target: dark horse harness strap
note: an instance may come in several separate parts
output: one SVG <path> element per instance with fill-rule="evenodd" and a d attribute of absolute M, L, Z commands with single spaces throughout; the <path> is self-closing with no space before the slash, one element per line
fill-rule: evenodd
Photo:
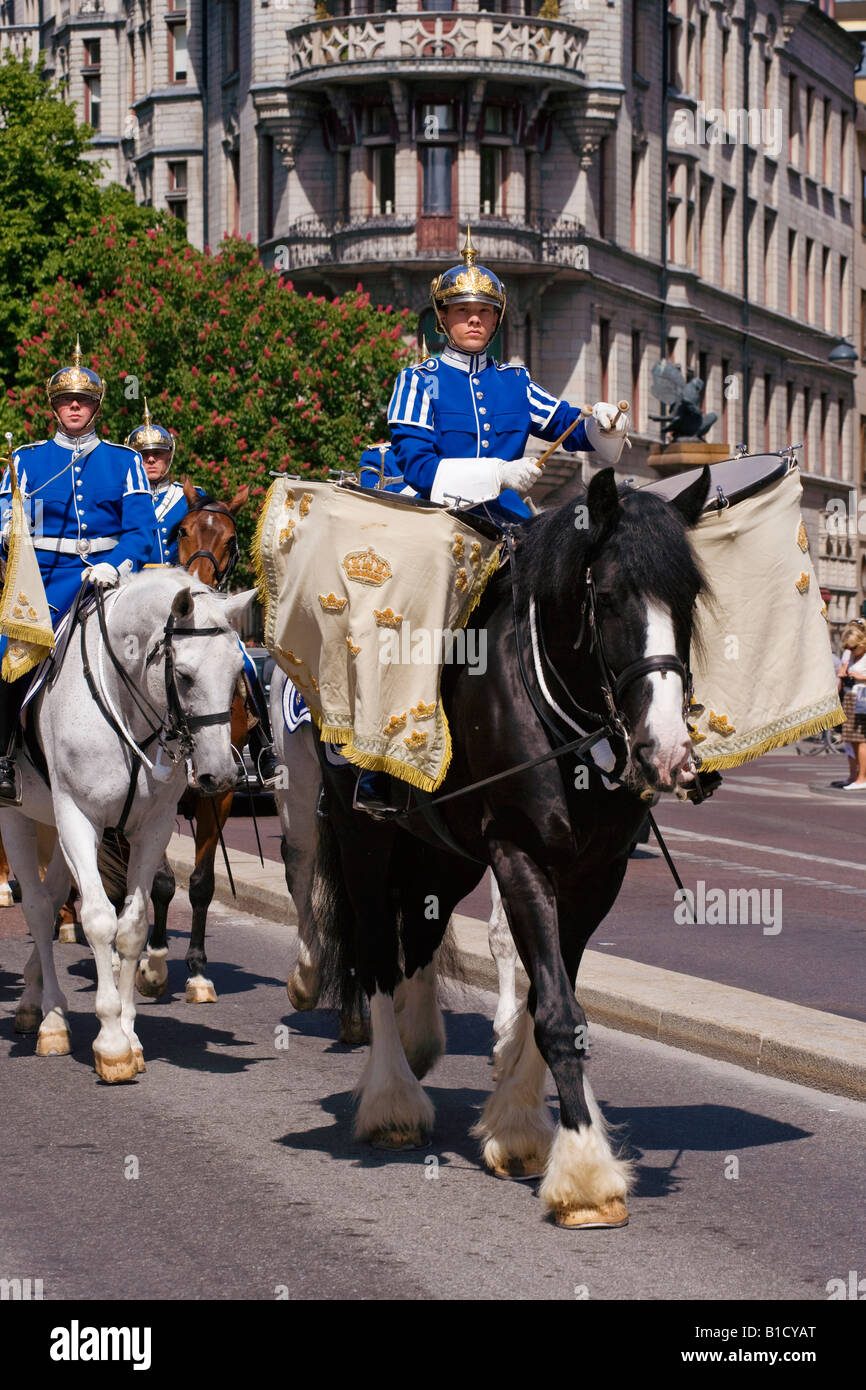
<path fill-rule="evenodd" d="M 213 553 L 208 550 L 199 550 L 189 557 L 182 568 L 188 571 L 192 563 L 199 558 L 204 558 L 211 562 L 214 572 L 214 589 L 219 590 L 227 583 L 238 561 L 239 551 L 237 536 L 237 525 L 234 515 L 226 505 L 217 501 L 210 501 L 193 510 L 189 515 L 198 515 L 201 511 L 227 516 L 235 528 L 230 551 L 224 566 L 220 568 Z M 187 535 L 181 525 L 178 535 Z"/>

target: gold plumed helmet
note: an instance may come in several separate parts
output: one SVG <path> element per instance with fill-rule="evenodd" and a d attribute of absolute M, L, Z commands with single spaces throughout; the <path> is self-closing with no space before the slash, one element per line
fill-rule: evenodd
<path fill-rule="evenodd" d="M 100 376 L 92 369 L 82 366 L 82 353 L 79 338 L 77 334 L 72 364 L 57 371 L 49 380 L 46 387 L 48 399 L 52 409 L 56 413 L 55 402 L 60 395 L 73 394 L 96 402 L 99 408 L 94 416 L 96 420 L 102 405 L 106 387 Z"/>
<path fill-rule="evenodd" d="M 478 302 L 494 306 L 498 311 L 497 328 L 501 325 L 506 306 L 506 290 L 499 278 L 489 269 L 477 264 L 477 253 L 471 241 L 471 230 L 467 224 L 466 240 L 461 252 L 462 264 L 450 268 L 435 278 L 431 284 L 431 296 L 438 330 L 451 342 L 450 335 L 441 318 L 441 310 L 455 304 Z"/>
<path fill-rule="evenodd" d="M 168 451 L 170 455 L 166 471 L 171 468 L 175 450 L 175 438 L 168 429 L 152 422 L 146 398 L 144 398 L 144 421 L 129 434 L 126 441 L 127 446 L 141 453 L 154 450 L 163 450 Z"/>

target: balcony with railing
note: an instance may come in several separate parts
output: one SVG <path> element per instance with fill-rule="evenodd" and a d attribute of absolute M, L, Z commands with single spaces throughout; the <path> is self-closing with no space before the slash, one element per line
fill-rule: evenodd
<path fill-rule="evenodd" d="M 39 25 L 8 25 L 0 28 L 0 61 L 10 54 L 17 60 L 21 61 L 29 50 L 30 60 L 34 63 L 39 52 Z"/>
<path fill-rule="evenodd" d="M 337 79 L 368 78 L 374 74 L 407 76 L 431 73 L 457 75 L 484 74 L 522 81 L 539 81 L 565 87 L 584 84 L 582 63 L 587 31 L 564 21 L 494 13 L 457 11 L 441 13 L 423 12 L 376 14 L 319 20 L 288 29 L 289 55 L 289 84 L 295 89 Z"/>
<path fill-rule="evenodd" d="M 281 247 L 281 266 L 292 271 L 321 268 L 366 267 L 436 263 L 441 260 L 451 263 L 456 259 L 457 229 L 470 223 L 479 248 L 479 259 L 501 270 L 560 265 L 580 269 L 584 262 L 584 227 L 576 219 L 562 215 L 534 219 L 532 225 L 516 217 L 483 215 L 472 209 L 442 220 L 441 246 L 424 218 L 411 213 L 359 214 L 344 218 L 311 214 L 295 221 L 262 250 L 267 264 L 267 251 Z"/>

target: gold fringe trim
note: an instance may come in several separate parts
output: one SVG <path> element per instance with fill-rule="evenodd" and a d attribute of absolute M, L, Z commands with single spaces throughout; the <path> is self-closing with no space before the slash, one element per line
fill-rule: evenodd
<path fill-rule="evenodd" d="M 259 600 L 263 607 L 265 614 L 265 626 L 267 622 L 267 614 L 270 597 L 262 557 L 262 544 L 263 534 L 274 492 L 281 481 L 279 478 L 273 481 L 267 492 L 263 506 L 257 520 L 253 541 L 253 555 L 256 584 Z"/>
<path fill-rule="evenodd" d="M 0 670 L 0 678 L 8 682 L 16 680 L 40 664 L 55 647 L 53 627 L 41 628 L 33 624 L 26 625 L 4 616 L 4 610 L 9 610 L 12 605 L 11 597 L 18 585 L 18 572 L 20 560 L 20 538 L 23 527 L 28 525 L 16 475 L 12 503 L 12 514 L 5 582 L 0 600 L 0 626 L 9 640 L 28 644 L 33 649 L 28 653 L 22 653 L 13 661 L 7 644 Z M 10 457 L 10 475 L 15 471 Z M 48 607 L 42 583 L 42 594 Z"/>
<path fill-rule="evenodd" d="M 782 731 L 765 739 L 760 743 L 742 752 L 703 759 L 701 765 L 701 771 L 720 771 L 742 765 L 755 759 L 776 748 L 782 747 L 803 738 L 807 738 L 823 732 L 844 722 L 844 713 L 839 704 L 836 709 L 825 715 L 818 717 L 787 730 Z"/>

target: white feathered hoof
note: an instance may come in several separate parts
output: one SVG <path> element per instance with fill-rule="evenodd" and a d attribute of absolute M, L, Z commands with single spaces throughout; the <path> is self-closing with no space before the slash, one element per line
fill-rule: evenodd
<path fill-rule="evenodd" d="M 544 1176 L 547 1160 L 547 1155 L 536 1154 L 524 1157 L 512 1157 L 503 1159 L 489 1166 L 490 1170 L 494 1176 L 500 1179 L 515 1181 L 530 1181 L 539 1179 Z"/>
<path fill-rule="evenodd" d="M 11 889 L 7 883 L 0 888 L 0 907 L 10 907 L 14 905 L 14 897 Z"/>
<path fill-rule="evenodd" d="M 43 1017 L 41 1009 L 36 1006 L 25 1006 L 21 1005 L 16 1011 L 14 1018 L 14 1029 L 17 1034 L 32 1034 L 38 1032 Z"/>
<path fill-rule="evenodd" d="M 375 1149 L 387 1151 L 399 1151 L 416 1149 L 428 1146 L 430 1137 L 429 1132 L 419 1127 L 409 1129 L 383 1128 L 370 1136 L 368 1142 Z"/>
<path fill-rule="evenodd" d="M 201 976 L 188 978 L 186 985 L 185 997 L 187 1004 L 217 1003 L 217 996 L 214 986 L 211 981 Z"/>
<path fill-rule="evenodd" d="M 317 1008 L 319 995 L 317 990 L 310 990 L 305 987 L 300 971 L 296 968 L 286 982 L 286 990 L 289 1000 L 296 1011 L 308 1011 Z"/>
<path fill-rule="evenodd" d="M 58 931 L 58 942 L 65 945 L 76 944 L 76 926 L 74 922 L 72 923 L 64 923 L 59 926 Z"/>
<path fill-rule="evenodd" d="M 599 1206 L 586 1205 L 568 1208 L 559 1208 L 554 1210 L 555 1225 L 568 1229 L 610 1229 L 623 1227 L 629 1223 L 628 1211 L 622 1198 L 612 1198 Z"/>
<path fill-rule="evenodd" d="M 37 1038 L 36 1051 L 36 1056 L 67 1055 L 71 1052 L 71 1044 L 68 1030 L 55 1025 L 47 1029 L 43 1026 L 40 1030 Z"/>
<path fill-rule="evenodd" d="M 140 961 L 135 976 L 135 987 L 142 996 L 150 998 L 159 998 L 164 993 L 167 985 L 167 967 L 165 957 L 166 951 L 159 954 L 152 953 Z"/>
<path fill-rule="evenodd" d="M 103 1054 L 94 1047 L 93 1051 L 95 1070 L 102 1081 L 113 1084 L 134 1081 L 139 1073 L 139 1068 L 134 1051 L 130 1047 L 126 1053 L 112 1057 Z"/>
<path fill-rule="evenodd" d="M 146 1072 L 146 1066 L 143 1055 L 143 1049 L 139 1047 L 132 1049 L 134 1061 L 136 1066 L 136 1070 L 138 1074 Z"/>
<path fill-rule="evenodd" d="M 374 1093 L 361 1093 L 355 1124 L 355 1136 L 378 1148 L 398 1149 L 424 1146 L 429 1141 L 434 1122 L 434 1108 L 429 1098 L 414 1077 L 391 1077 L 387 1088 Z"/>
<path fill-rule="evenodd" d="M 348 1046 L 363 1046 L 370 1043 L 370 1034 L 369 1021 L 360 1014 L 354 1013 L 348 1016 L 341 1016 L 338 1037 L 339 1042 Z"/>

